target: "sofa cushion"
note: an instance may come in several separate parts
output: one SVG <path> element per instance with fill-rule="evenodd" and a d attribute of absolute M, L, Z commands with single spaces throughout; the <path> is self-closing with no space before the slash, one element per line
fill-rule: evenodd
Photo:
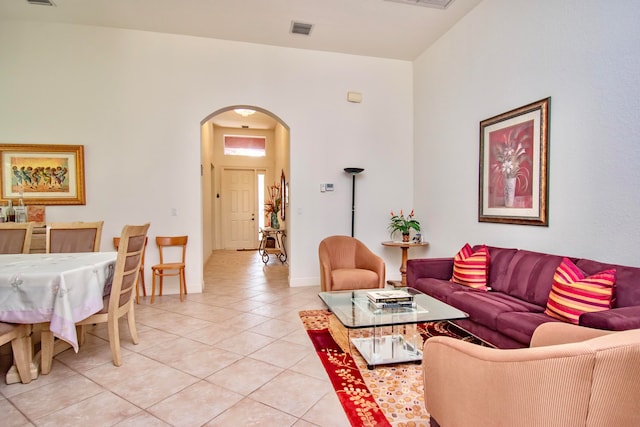
<path fill-rule="evenodd" d="M 578 324 L 581 313 L 602 311 L 610 308 L 617 270 L 610 269 L 588 276 L 569 259 L 565 258 L 558 267 L 554 276 L 552 288 L 549 296 L 545 313 L 560 320 Z"/>
<path fill-rule="evenodd" d="M 508 312 L 499 315 L 497 321 L 497 329 L 503 334 L 521 343 L 526 346 L 529 346 L 531 338 L 535 329 L 543 323 L 552 321 L 557 322 L 560 321 L 540 312 Z"/>
<path fill-rule="evenodd" d="M 487 246 L 490 258 L 489 269 L 489 280 L 488 287 L 495 290 L 495 284 L 504 281 L 512 258 L 518 250 L 514 248 L 503 248 Z M 478 250 L 481 246 L 474 246 L 474 251 Z"/>
<path fill-rule="evenodd" d="M 502 293 L 494 292 L 487 292 L 475 290 L 453 292 L 449 297 L 447 303 L 467 313 L 470 319 L 495 330 L 498 316 L 503 313 L 515 311 L 522 312 L 542 312 L 545 308 L 537 306 Z"/>
<path fill-rule="evenodd" d="M 504 280 L 495 282 L 492 289 L 497 290 L 539 306 L 545 307 L 547 302 L 549 293 L 553 282 L 553 278 L 556 269 L 564 257 L 524 250 L 518 250 L 514 255 L 509 264 Z"/>
<path fill-rule="evenodd" d="M 475 253 L 467 242 L 454 257 L 453 275 L 450 281 L 476 289 L 487 290 L 488 274 L 488 268 L 490 260 L 487 247 L 483 245 Z"/>
<path fill-rule="evenodd" d="M 614 308 L 609 310 L 604 311 L 583 313 L 579 319 L 579 325 L 592 328 L 620 331 L 630 329 L 640 329 L 640 304 L 634 306 Z"/>
<path fill-rule="evenodd" d="M 612 302 L 612 307 L 628 307 L 636 305 L 640 305 L 640 268 L 613 264 L 609 264 L 586 259 L 580 259 L 576 261 L 576 266 L 588 275 L 591 275 L 604 270 L 612 269 L 616 269 L 616 276 L 615 293 Z"/>
<path fill-rule="evenodd" d="M 470 288 L 450 281 L 451 280 L 445 280 L 433 278 L 420 278 L 413 285 L 414 288 L 437 299 L 447 303 L 450 295 L 457 291 L 471 290 Z"/>

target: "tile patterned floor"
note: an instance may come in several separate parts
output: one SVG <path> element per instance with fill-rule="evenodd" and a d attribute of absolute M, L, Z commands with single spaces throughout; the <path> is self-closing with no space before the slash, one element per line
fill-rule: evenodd
<path fill-rule="evenodd" d="M 205 291 L 201 294 L 189 294 L 182 304 L 177 296 L 157 297 L 153 305 L 145 297 L 135 311 L 140 343 L 133 346 L 125 322 L 121 321 L 123 365 L 117 368 L 112 364 L 106 329 L 103 325 L 93 327 L 78 354 L 69 349 L 55 357 L 51 373 L 27 384 L 0 385 L 0 412 L 3 426 L 240 426 L 322 426 L 341 427 L 349 424 L 297 314 L 299 310 L 324 308 L 317 296 L 318 287 L 289 288 L 287 284 L 288 267 L 273 259 L 265 266 L 255 251 L 216 251 L 205 267 Z M 8 366 L 4 356 L 0 369 L 3 378 Z"/>

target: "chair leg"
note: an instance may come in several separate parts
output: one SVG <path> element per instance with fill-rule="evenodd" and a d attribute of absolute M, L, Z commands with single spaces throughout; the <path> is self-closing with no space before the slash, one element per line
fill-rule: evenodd
<path fill-rule="evenodd" d="M 156 285 L 156 270 L 152 270 L 152 283 L 151 300 L 152 305 L 154 302 L 155 293 Z"/>
<path fill-rule="evenodd" d="M 133 343 L 137 345 L 139 341 L 135 322 L 134 305 L 132 300 L 131 305 L 131 306 L 127 314 L 127 318 L 130 335 L 131 335 Z"/>
<path fill-rule="evenodd" d="M 86 335 L 85 337 L 86 332 L 86 328 L 85 325 L 76 325 L 76 331 L 78 342 L 78 346 L 80 347 L 85 344 Z"/>
<path fill-rule="evenodd" d="M 183 269 L 181 269 L 181 280 L 184 286 L 184 290 L 185 296 L 187 293 L 186 281 L 185 276 L 185 270 Z"/>
<path fill-rule="evenodd" d="M 143 293 L 144 296 L 147 296 L 146 290 L 145 277 L 144 270 L 144 266 L 141 266 L 140 269 L 140 277 Z"/>
<path fill-rule="evenodd" d="M 136 282 L 136 297 L 135 295 L 136 304 L 139 304 L 140 302 L 139 287 L 140 283 L 139 276 L 138 279 Z"/>
<path fill-rule="evenodd" d="M 114 316 L 108 320 L 108 329 L 109 341 L 112 354 L 113 362 L 114 366 L 121 366 L 122 362 L 121 358 L 120 345 L 120 341 L 118 325 L 118 318 Z"/>
<path fill-rule="evenodd" d="M 159 273 L 159 296 L 162 296 L 163 294 L 163 282 L 164 272 L 162 269 Z"/>

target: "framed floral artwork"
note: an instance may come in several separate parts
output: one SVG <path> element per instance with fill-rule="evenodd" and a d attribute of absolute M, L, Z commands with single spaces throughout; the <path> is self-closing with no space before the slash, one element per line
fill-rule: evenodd
<path fill-rule="evenodd" d="M 489 222 L 548 226 L 548 193 L 549 115 L 550 97 L 490 118 L 480 122 L 479 213 L 478 218 L 480 222 Z"/>
<path fill-rule="evenodd" d="M 85 193 L 83 145 L 0 144 L 0 198 L 3 203 L 12 199 L 15 205 L 21 198 L 25 205 L 86 205 Z"/>

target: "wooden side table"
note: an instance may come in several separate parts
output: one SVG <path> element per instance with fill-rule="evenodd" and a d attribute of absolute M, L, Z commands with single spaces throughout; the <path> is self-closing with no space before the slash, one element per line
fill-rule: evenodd
<path fill-rule="evenodd" d="M 392 285 L 399 286 L 407 286 L 406 277 L 406 269 L 408 257 L 408 249 L 414 247 L 421 247 L 430 245 L 428 242 L 413 242 L 391 241 L 387 241 L 380 243 L 384 246 L 395 247 L 401 248 L 402 254 L 402 259 L 400 269 L 401 274 L 401 278 L 402 278 L 400 282 L 388 280 L 387 283 Z"/>

